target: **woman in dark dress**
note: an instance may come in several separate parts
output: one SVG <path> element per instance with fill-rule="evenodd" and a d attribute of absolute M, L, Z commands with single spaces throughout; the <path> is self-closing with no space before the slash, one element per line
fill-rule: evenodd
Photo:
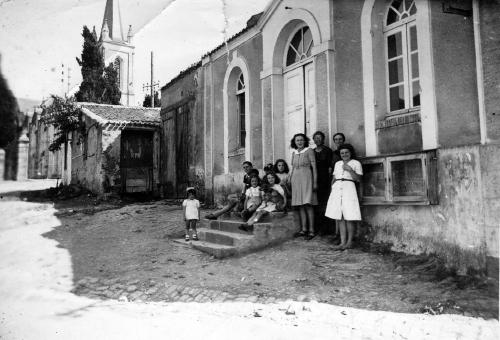
<path fill-rule="evenodd" d="M 331 182 L 330 178 L 332 170 L 332 163 L 333 151 L 324 144 L 325 140 L 324 132 L 318 131 L 313 134 L 313 140 L 316 145 L 315 151 L 317 171 L 317 187 L 318 185 L 317 194 L 318 204 L 315 211 L 318 230 L 319 234 L 324 234 L 328 233 L 328 224 L 331 223 L 324 215 L 331 188 Z"/>
<path fill-rule="evenodd" d="M 339 132 L 335 134 L 334 134 L 333 138 L 334 146 L 332 162 L 331 169 L 332 167 L 332 172 L 337 161 L 342 160 L 340 156 L 339 147 L 343 144 L 344 144 L 346 139 L 344 134 L 340 132 Z"/>

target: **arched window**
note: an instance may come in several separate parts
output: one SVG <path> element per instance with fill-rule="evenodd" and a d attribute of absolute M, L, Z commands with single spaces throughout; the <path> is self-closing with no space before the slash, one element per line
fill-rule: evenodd
<path fill-rule="evenodd" d="M 305 26 L 298 30 L 291 40 L 288 46 L 286 58 L 286 65 L 284 66 L 289 66 L 299 62 L 311 56 L 311 51 L 313 44 L 313 40 L 311 32 L 309 27 Z"/>
<path fill-rule="evenodd" d="M 117 73 L 117 83 L 119 88 L 121 89 L 121 62 L 120 58 L 117 57 L 114 62 L 114 67 Z"/>
<path fill-rule="evenodd" d="M 417 7 L 416 9 L 415 0 L 396 0 L 391 3 L 387 10 L 384 31 L 384 39 L 386 43 L 386 64 L 387 94 L 389 113 L 396 113 L 418 107 L 420 106 L 420 95 L 419 64 L 416 19 Z"/>
<path fill-rule="evenodd" d="M 246 131 L 245 118 L 246 120 L 245 103 L 245 80 L 242 72 L 237 80 L 236 93 L 236 102 L 237 116 L 239 120 L 239 147 L 243 148 L 245 147 Z"/>

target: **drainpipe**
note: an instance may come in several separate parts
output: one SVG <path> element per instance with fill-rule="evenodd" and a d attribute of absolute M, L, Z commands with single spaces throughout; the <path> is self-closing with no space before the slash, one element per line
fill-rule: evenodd
<path fill-rule="evenodd" d="M 479 116 L 480 128 L 480 140 L 481 144 L 487 144 L 487 134 L 486 117 L 485 108 L 484 85 L 483 70 L 482 53 L 480 31 L 479 1 L 480 0 L 473 0 L 473 22 L 474 36 L 475 48 L 476 70 L 477 81 L 478 103 Z"/>

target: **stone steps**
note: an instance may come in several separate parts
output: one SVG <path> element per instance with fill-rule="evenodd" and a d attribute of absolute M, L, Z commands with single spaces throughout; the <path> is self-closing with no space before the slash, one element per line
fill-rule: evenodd
<path fill-rule="evenodd" d="M 198 230 L 198 235 L 199 239 L 207 242 L 231 246 L 240 246 L 245 244 L 249 242 L 254 236 L 241 230 L 242 233 L 231 232 L 209 229 L 202 228 Z"/>
<path fill-rule="evenodd" d="M 192 247 L 199 250 L 210 254 L 217 258 L 223 258 L 235 255 L 239 252 L 235 246 L 224 245 L 203 241 L 199 241 L 194 241 L 191 243 Z"/>
<path fill-rule="evenodd" d="M 207 228 L 214 230 L 224 231 L 227 232 L 248 235 L 248 234 L 249 233 L 239 229 L 239 226 L 244 222 L 240 219 L 238 220 L 213 220 L 208 222 Z"/>
<path fill-rule="evenodd" d="M 272 213 L 265 217 L 260 223 L 256 223 L 252 232 L 247 232 L 243 231 L 238 228 L 243 222 L 239 215 L 234 213 L 226 214 L 217 220 L 212 220 L 202 219 L 199 224 L 198 233 L 199 241 L 190 242 L 191 246 L 199 250 L 210 254 L 217 258 L 221 258 L 238 255 L 258 250 L 271 245 L 280 243 L 292 238 L 293 234 L 297 230 L 291 214 L 280 213 Z"/>

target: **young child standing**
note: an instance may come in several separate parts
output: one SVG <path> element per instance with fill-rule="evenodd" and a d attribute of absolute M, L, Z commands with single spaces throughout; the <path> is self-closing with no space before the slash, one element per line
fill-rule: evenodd
<path fill-rule="evenodd" d="M 190 232 L 191 234 L 192 240 L 197 241 L 198 239 L 196 228 L 197 221 L 200 219 L 200 202 L 196 198 L 196 190 L 192 187 L 187 187 L 187 199 L 184 200 L 182 204 L 183 208 L 183 213 L 184 219 L 186 226 L 186 231 L 185 240 L 186 242 L 190 241 Z"/>

